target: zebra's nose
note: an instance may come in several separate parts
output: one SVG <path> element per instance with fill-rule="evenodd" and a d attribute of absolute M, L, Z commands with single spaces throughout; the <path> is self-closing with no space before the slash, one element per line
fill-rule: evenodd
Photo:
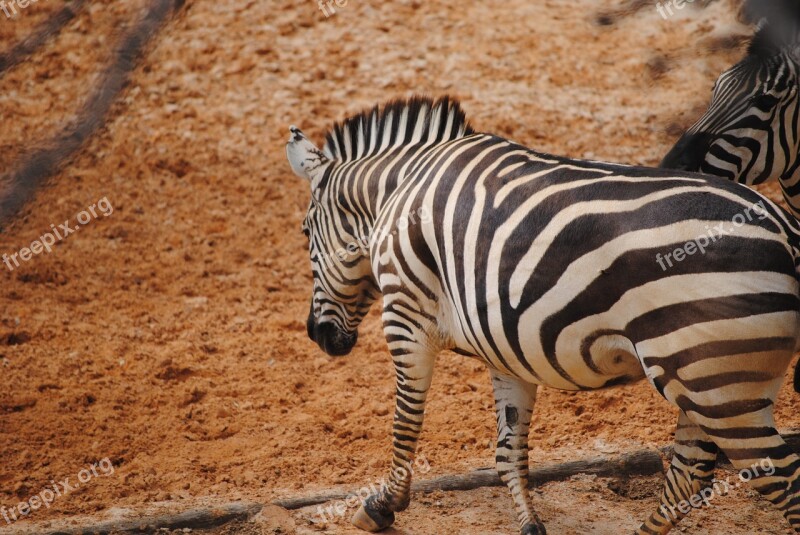
<path fill-rule="evenodd" d="M 343 331 L 333 323 L 329 321 L 318 323 L 314 315 L 313 302 L 312 300 L 307 321 L 307 333 L 309 338 L 313 341 L 324 351 L 329 355 L 334 356 L 342 356 L 348 354 L 355 345 L 357 341 L 357 332 L 349 333 Z"/>
<path fill-rule="evenodd" d="M 343 331 L 331 322 L 316 323 L 309 319 L 307 326 L 310 338 L 326 353 L 331 356 L 340 356 L 347 355 L 355 345 L 358 337 L 357 332 L 351 333 L 347 333 Z"/>
<path fill-rule="evenodd" d="M 703 163 L 710 148 L 713 138 L 712 134 L 702 133 L 687 134 L 682 136 L 661 162 L 660 167 L 666 169 L 682 170 L 692 172 L 700 172 Z"/>
<path fill-rule="evenodd" d="M 350 334 L 339 329 L 334 323 L 328 322 L 324 322 L 316 325 L 315 333 L 317 338 L 318 345 L 330 356 L 343 356 L 349 354 L 352 349 L 355 345 L 357 340 L 357 332 Z"/>

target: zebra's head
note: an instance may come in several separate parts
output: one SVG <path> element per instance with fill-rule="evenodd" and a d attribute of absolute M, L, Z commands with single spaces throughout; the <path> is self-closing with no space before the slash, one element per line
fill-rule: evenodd
<path fill-rule="evenodd" d="M 798 93 L 798 73 L 800 58 L 797 43 L 784 44 L 785 34 L 774 30 L 774 25 L 762 23 L 751 43 L 746 57 L 719 77 L 714 87 L 711 103 L 706 112 L 680 139 L 661 162 L 662 168 L 701 172 L 749 184 L 759 183 L 771 178 L 784 178 L 796 162 L 800 145 L 798 130 L 798 113 L 800 109 L 800 97 Z"/>
<path fill-rule="evenodd" d="M 320 150 L 296 127 L 292 126 L 290 138 L 286 146 L 287 156 L 294 173 L 310 182 L 311 201 L 301 229 L 308 239 L 314 286 L 307 323 L 308 336 L 328 354 L 334 356 L 347 355 L 356 344 L 358 326 L 378 295 L 366 249 L 366 238 L 358 235 L 358 217 L 344 199 L 344 192 L 332 186 L 332 175 L 340 162 L 329 152 Z"/>

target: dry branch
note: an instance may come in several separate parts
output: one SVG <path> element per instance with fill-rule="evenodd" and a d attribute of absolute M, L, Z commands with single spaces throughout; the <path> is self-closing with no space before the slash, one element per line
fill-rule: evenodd
<path fill-rule="evenodd" d="M 129 520 L 110 521 L 88 527 L 71 528 L 60 530 L 49 530 L 43 533 L 50 535 L 107 535 L 119 533 L 154 533 L 162 529 L 176 530 L 185 528 L 194 529 L 207 529 L 217 527 L 238 520 L 247 520 L 259 512 L 263 506 L 256 503 L 245 503 L 237 502 L 210 509 L 197 509 L 177 514 L 167 514 L 139 519 Z"/>
<path fill-rule="evenodd" d="M 672 455 L 672 445 L 658 451 L 649 449 L 640 450 L 612 457 L 600 457 L 584 460 L 533 467 L 529 473 L 529 486 L 534 487 L 548 482 L 566 479 L 577 474 L 591 474 L 601 477 L 630 477 L 663 473 L 662 453 L 669 459 Z M 417 481 L 412 484 L 412 491 L 421 492 L 468 490 L 484 487 L 503 485 L 495 469 L 478 469 L 465 474 L 446 475 L 426 480 Z M 343 490 L 335 489 L 309 495 L 278 500 L 272 503 L 288 509 L 296 509 L 335 500 L 341 500 L 353 495 L 358 495 L 358 489 Z M 783 438 L 792 449 L 800 452 L 800 430 L 790 430 L 782 433 Z M 718 464 L 730 463 L 724 455 L 720 454 Z"/>
<path fill-rule="evenodd" d="M 662 456 L 655 450 L 646 449 L 613 457 L 600 457 L 584 460 L 540 466 L 531 469 L 529 475 L 530 487 L 537 486 L 551 481 L 562 480 L 578 474 L 592 474 L 602 477 L 628 477 L 640 475 L 647 475 L 663 472 Z M 483 487 L 504 485 L 494 468 L 477 470 L 464 474 L 457 474 L 441 476 L 427 480 L 418 481 L 412 484 L 412 491 L 426 493 L 436 491 L 470 490 Z M 351 495 L 358 495 L 358 490 L 330 490 L 306 496 L 289 498 L 275 501 L 274 504 L 289 509 L 294 509 L 324 503 L 328 501 L 344 499 Z"/>

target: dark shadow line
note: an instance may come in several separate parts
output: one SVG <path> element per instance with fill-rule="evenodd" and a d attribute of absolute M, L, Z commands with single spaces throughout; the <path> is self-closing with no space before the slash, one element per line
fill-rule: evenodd
<path fill-rule="evenodd" d="M 128 83 L 130 75 L 143 55 L 145 48 L 168 17 L 183 6 L 185 0 L 153 0 L 145 15 L 138 24 L 125 33 L 114 52 L 112 61 L 104 71 L 97 85 L 73 120 L 63 127 L 59 133 L 36 149 L 26 153 L 12 167 L 16 169 L 5 175 L 0 181 L 4 190 L 0 199 L 0 223 L 7 223 L 46 181 L 63 168 L 70 158 L 74 156 L 90 136 L 105 124 L 109 111 L 119 95 Z"/>
<path fill-rule="evenodd" d="M 62 30 L 87 4 L 87 0 L 74 0 L 37 27 L 31 34 L 6 52 L 0 53 L 0 79 L 4 76 L 7 71 L 19 64 L 32 55 L 51 39 L 59 34 Z"/>

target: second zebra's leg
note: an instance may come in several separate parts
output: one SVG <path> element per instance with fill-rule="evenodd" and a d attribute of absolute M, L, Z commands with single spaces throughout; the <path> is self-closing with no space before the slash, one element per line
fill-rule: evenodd
<path fill-rule="evenodd" d="M 737 470 L 741 481 L 747 481 L 779 510 L 781 511 L 795 533 L 800 533 L 800 458 L 785 442 L 776 429 L 772 412 L 773 408 L 771 404 L 760 412 L 761 419 L 751 418 L 751 425 L 734 428 L 707 428 L 708 434 L 712 436 Z"/>
<path fill-rule="evenodd" d="M 530 422 L 537 390 L 537 386 L 490 369 L 496 403 L 497 431 L 496 466 L 501 479 L 509 488 L 513 499 L 522 535 L 542 535 L 546 533 L 545 528 L 531 506 L 528 488 L 528 437 Z"/>
<path fill-rule="evenodd" d="M 396 405 L 393 427 L 393 458 L 388 483 L 375 494 L 368 497 L 353 517 L 352 522 L 358 528 L 372 532 L 379 531 L 388 527 L 394 523 L 394 513 L 405 509 L 409 506 L 412 469 L 418 438 L 422 429 L 426 398 L 430 387 L 437 353 L 426 344 L 419 344 L 394 338 L 389 341 L 396 374 Z"/>
<path fill-rule="evenodd" d="M 704 504 L 713 493 L 712 487 L 715 465 L 718 453 L 718 447 L 708 435 L 698 426 L 689 420 L 682 410 L 679 415 L 675 438 L 674 453 L 664 484 L 659 507 L 637 531 L 636 535 L 665 535 L 688 513 L 687 503 L 694 507 Z"/>

